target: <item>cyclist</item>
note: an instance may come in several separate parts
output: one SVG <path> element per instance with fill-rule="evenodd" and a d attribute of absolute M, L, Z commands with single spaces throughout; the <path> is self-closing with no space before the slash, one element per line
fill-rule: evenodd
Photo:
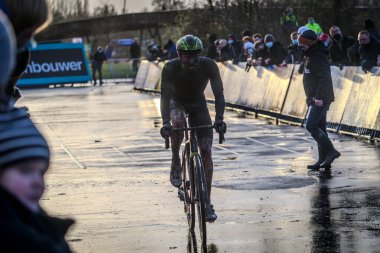
<path fill-rule="evenodd" d="M 226 129 L 226 125 L 223 120 L 225 104 L 222 81 L 220 75 L 219 70 L 214 60 L 200 56 L 203 46 L 201 40 L 195 36 L 191 35 L 186 35 L 178 40 L 176 46 L 179 58 L 168 61 L 163 68 L 161 82 L 161 111 L 163 122 L 163 126 L 160 132 L 163 138 L 171 136 L 172 152 L 172 161 L 170 173 L 170 180 L 173 186 L 180 187 L 181 183 L 181 172 L 182 168 L 180 162 L 179 150 L 183 139 L 183 133 L 171 133 L 172 126 L 176 128 L 185 127 L 186 121 L 186 114 L 188 114 L 190 126 L 211 125 L 211 119 L 204 94 L 204 91 L 209 81 L 215 97 L 215 109 L 216 113 L 214 125 L 217 132 L 225 133 Z M 212 151 L 213 132 L 211 128 L 197 131 L 197 136 L 200 152 L 204 165 L 208 191 L 208 195 L 210 202 L 207 208 L 206 220 L 210 222 L 215 221 L 217 217 L 210 200 L 213 170 Z"/>

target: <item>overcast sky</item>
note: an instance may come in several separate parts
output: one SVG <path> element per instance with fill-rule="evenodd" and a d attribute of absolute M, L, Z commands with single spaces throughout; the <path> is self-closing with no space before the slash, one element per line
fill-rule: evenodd
<path fill-rule="evenodd" d="M 128 13 L 139 12 L 140 12 L 145 8 L 149 9 L 147 10 L 152 10 L 151 4 L 152 0 L 126 0 L 126 8 Z M 97 6 L 102 4 L 103 3 L 109 3 L 113 4 L 116 8 L 117 12 L 120 13 L 122 12 L 124 0 L 89 0 L 90 10 L 92 10 Z"/>

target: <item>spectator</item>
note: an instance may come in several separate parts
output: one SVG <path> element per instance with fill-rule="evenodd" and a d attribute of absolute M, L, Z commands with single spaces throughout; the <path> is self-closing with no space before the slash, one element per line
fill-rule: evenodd
<path fill-rule="evenodd" d="M 216 47 L 215 42 L 217 39 L 217 35 L 215 34 L 211 34 L 209 37 L 209 45 L 207 49 L 207 54 L 206 56 L 211 59 L 215 59 L 217 56 L 217 51 Z"/>
<path fill-rule="evenodd" d="M 296 30 L 298 26 L 298 23 L 295 15 L 294 14 L 293 10 L 291 7 L 287 7 L 284 11 L 282 16 L 280 20 L 280 23 L 283 29 L 285 36 L 287 36 L 292 32 Z"/>
<path fill-rule="evenodd" d="M 92 74 L 94 87 L 97 83 L 96 74 L 96 72 L 98 72 L 100 84 L 101 87 L 103 83 L 102 74 L 102 67 L 105 60 L 106 62 L 107 58 L 101 46 L 98 46 L 98 47 L 92 58 Z"/>
<path fill-rule="evenodd" d="M 164 46 L 164 53 L 165 59 L 169 60 L 173 59 L 178 58 L 178 56 L 175 43 L 170 39 L 169 39 L 167 43 Z"/>
<path fill-rule="evenodd" d="M 50 253 L 70 253 L 71 251 L 64 237 L 74 220 L 62 219 L 50 216 L 41 208 L 39 203 L 45 188 L 44 176 L 49 166 L 50 155 L 48 146 L 44 138 L 30 119 L 26 108 L 14 108 L 7 111 L 0 111 L 0 145 L 1 149 L 0 164 L 0 243 L 1 253 L 23 253 L 27 252 Z"/>
<path fill-rule="evenodd" d="M 29 47 L 33 44 L 31 42 L 34 35 L 46 28 L 50 22 L 50 14 L 48 4 L 45 0 L 1 0 L 1 8 L 6 10 L 4 12 L 7 16 L 13 27 L 14 32 L 16 36 L 17 51 L 16 60 L 16 66 L 13 72 L 6 88 L 7 96 L 12 98 L 13 103 L 22 96 L 19 90 L 16 86 L 16 84 L 22 75 L 28 65 L 30 57 Z"/>
<path fill-rule="evenodd" d="M 228 44 L 227 40 L 223 39 L 219 39 L 215 41 L 216 48 L 217 52 L 217 56 L 215 60 L 219 62 L 224 62 L 228 61 L 229 48 L 229 44 Z"/>
<path fill-rule="evenodd" d="M 364 30 L 365 30 L 369 32 L 371 37 L 375 38 L 376 40 L 380 41 L 380 35 L 378 31 L 375 27 L 375 23 L 369 18 L 364 21 Z"/>
<path fill-rule="evenodd" d="M 141 53 L 141 49 L 140 47 L 138 38 L 134 38 L 134 42 L 131 44 L 130 49 L 130 56 L 132 59 L 132 67 L 134 72 L 137 72 L 138 70 L 138 66 L 140 62 Z"/>
<path fill-rule="evenodd" d="M 254 34 L 252 37 L 254 43 L 261 42 L 263 42 L 262 35 L 257 33 L 258 34 Z"/>
<path fill-rule="evenodd" d="M 265 63 L 263 61 L 263 59 L 267 59 L 268 57 L 268 49 L 264 43 L 262 42 L 258 42 L 254 44 L 255 55 L 254 56 L 252 63 L 253 66 L 259 66 L 264 65 L 265 67 Z"/>
<path fill-rule="evenodd" d="M 240 57 L 239 57 L 241 62 L 246 62 L 247 60 L 247 54 L 245 46 L 244 38 L 247 37 L 249 37 L 249 41 L 252 43 L 253 43 L 252 38 L 253 32 L 250 30 L 247 29 L 242 31 L 241 36 L 243 38 L 242 41 L 242 47 Z M 253 45 L 252 48 L 253 50 Z"/>
<path fill-rule="evenodd" d="M 228 37 L 228 41 L 227 41 L 229 45 L 228 50 L 229 50 L 228 54 L 228 58 L 230 61 L 231 59 L 233 64 L 238 64 L 239 61 L 242 48 L 242 43 L 236 39 L 235 35 L 231 34 L 229 34 Z"/>
<path fill-rule="evenodd" d="M 375 38 L 371 37 L 369 32 L 365 30 L 359 32 L 358 37 L 359 45 L 360 45 L 359 49 L 360 59 L 362 70 L 366 73 L 368 72 L 366 71 L 371 71 L 372 67 L 377 66 L 378 57 L 380 54 L 380 44 Z"/>
<path fill-rule="evenodd" d="M 348 55 L 351 63 L 356 66 L 361 65 L 359 49 L 360 46 L 358 41 L 356 41 L 354 45 L 348 50 Z M 365 18 L 363 28 L 364 26 L 364 30 L 368 31 L 370 35 L 374 40 L 378 40 L 379 42 L 380 36 L 375 26 L 374 22 L 370 19 L 366 19 Z"/>
<path fill-rule="evenodd" d="M 307 30 L 298 37 L 300 50 L 304 52 L 305 58 L 305 70 L 303 76 L 303 81 L 307 105 L 309 106 L 309 110 L 306 128 L 317 143 L 318 146 L 319 160 L 314 164 L 307 166 L 308 169 L 316 170 L 320 168 L 324 168 L 329 169 L 333 161 L 341 155 L 334 147 L 328 136 L 326 129 L 326 116 L 329 109 L 330 105 L 334 100 L 334 94 L 330 66 L 328 59 L 328 51 L 319 40 L 317 42 L 317 34 L 311 30 Z"/>
<path fill-rule="evenodd" d="M 312 17 L 309 17 L 308 20 L 308 22 L 305 26 L 309 29 L 315 32 L 318 36 L 322 33 L 323 33 L 323 32 L 319 24 L 314 21 L 316 20 Z"/>
<path fill-rule="evenodd" d="M 107 45 L 104 51 L 105 54 L 107 59 L 107 63 L 109 70 L 110 73 L 112 78 L 114 77 L 112 62 L 112 56 L 114 48 L 111 42 L 109 45 Z"/>
<path fill-rule="evenodd" d="M 245 61 L 246 61 L 248 65 L 251 65 L 253 60 L 255 56 L 255 52 L 254 45 L 252 42 L 251 36 L 247 36 L 243 37 L 243 50 L 242 55 L 243 53 L 245 57 Z"/>
<path fill-rule="evenodd" d="M 286 58 L 283 63 L 284 65 L 284 66 L 288 64 L 301 64 L 299 63 L 303 62 L 303 56 L 298 50 L 298 32 L 293 32 L 290 37 L 291 42 L 289 46 L 288 47 L 287 53 L 288 53 Z"/>
<path fill-rule="evenodd" d="M 287 55 L 287 53 L 285 49 L 281 43 L 275 40 L 275 39 L 272 34 L 267 34 L 264 38 L 264 42 L 267 48 L 267 50 L 268 54 L 266 58 L 263 58 L 263 61 L 261 65 L 266 66 L 278 65 L 282 64 L 285 59 Z"/>
<path fill-rule="evenodd" d="M 153 61 L 160 60 L 161 55 L 161 51 L 160 47 L 156 41 L 154 40 L 153 40 L 148 44 L 147 49 L 147 60 L 149 61 Z"/>
<path fill-rule="evenodd" d="M 348 56 L 348 52 L 349 48 L 353 46 L 355 43 L 355 39 L 352 37 L 343 36 L 341 29 L 337 26 L 332 26 L 329 31 L 332 39 L 332 43 L 329 48 L 329 52 L 330 58 L 332 65 L 341 67 L 341 68 L 346 65 L 350 65 L 350 61 Z"/>
<path fill-rule="evenodd" d="M 319 42 L 320 40 L 326 48 L 329 48 L 332 42 L 332 40 L 329 35 L 329 34 L 326 33 L 322 33 L 318 38 Z"/>

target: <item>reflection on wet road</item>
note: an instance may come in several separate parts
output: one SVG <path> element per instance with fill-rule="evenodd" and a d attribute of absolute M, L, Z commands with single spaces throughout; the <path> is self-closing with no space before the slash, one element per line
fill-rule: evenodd
<path fill-rule="evenodd" d="M 73 249 L 80 253 L 171 252 L 200 252 L 199 239 L 188 233 L 183 207 L 169 181 L 170 151 L 164 150 L 164 143 L 159 134 L 160 120 L 158 97 L 133 92 L 131 86 L 119 85 L 109 85 L 104 87 L 45 89 L 24 91 L 25 96 L 20 103 L 29 107 L 33 118 L 48 139 L 52 149 L 52 167 L 47 176 L 47 190 L 43 200 L 43 206 L 54 215 L 75 217 L 77 223 L 68 238 Z M 285 125 L 277 126 L 264 119 L 258 120 L 243 113 L 227 112 L 226 117 L 228 131 L 225 144 L 219 145 L 215 139 L 214 157 L 215 167 L 212 197 L 219 219 L 213 224 L 208 225 L 208 252 L 230 253 L 251 252 L 380 252 L 380 152 L 378 148 L 345 136 L 331 135 L 335 145 L 342 154 L 330 171 L 308 172 L 305 166 L 315 160 L 317 154 L 313 140 L 303 128 Z"/>

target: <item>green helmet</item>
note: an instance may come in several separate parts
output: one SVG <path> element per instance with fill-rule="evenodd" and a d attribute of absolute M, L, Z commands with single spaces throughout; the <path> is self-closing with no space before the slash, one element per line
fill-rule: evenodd
<path fill-rule="evenodd" d="M 177 41 L 176 46 L 178 52 L 181 53 L 193 53 L 202 51 L 203 47 L 202 42 L 198 37 L 191 35 L 185 35 Z"/>

